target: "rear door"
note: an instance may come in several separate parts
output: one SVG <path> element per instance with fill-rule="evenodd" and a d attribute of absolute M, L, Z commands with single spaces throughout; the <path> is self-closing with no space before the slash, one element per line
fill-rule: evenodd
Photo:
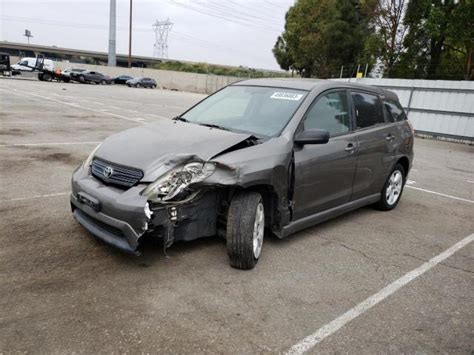
<path fill-rule="evenodd" d="M 336 90 L 326 92 L 317 97 L 305 116 L 300 130 L 316 128 L 327 130 L 330 134 L 329 143 L 316 145 L 295 146 L 294 151 L 295 166 L 294 211 L 294 219 L 298 219 L 332 208 L 350 201 L 357 158 L 357 141 L 351 128 L 351 112 L 347 90 Z"/>
<path fill-rule="evenodd" d="M 380 98 L 377 94 L 361 91 L 351 91 L 350 96 L 353 106 L 355 121 L 355 131 L 358 144 L 358 157 L 352 197 L 351 200 L 356 200 L 360 198 L 375 194 L 380 192 L 387 177 L 394 163 L 394 153 L 396 145 L 394 127 L 384 116 L 382 103 Z"/>

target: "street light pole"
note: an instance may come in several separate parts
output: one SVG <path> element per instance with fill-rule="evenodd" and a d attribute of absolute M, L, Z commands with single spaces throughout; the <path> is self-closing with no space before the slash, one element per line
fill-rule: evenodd
<path fill-rule="evenodd" d="M 131 65 L 131 60 L 132 42 L 132 0 L 130 0 L 129 20 L 129 45 L 128 62 L 128 66 L 130 69 Z"/>

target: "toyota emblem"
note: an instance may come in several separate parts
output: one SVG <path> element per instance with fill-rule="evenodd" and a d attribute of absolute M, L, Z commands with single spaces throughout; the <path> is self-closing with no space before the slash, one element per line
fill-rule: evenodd
<path fill-rule="evenodd" d="M 103 174 L 104 176 L 108 178 L 112 176 L 114 172 L 113 168 L 109 166 L 108 166 L 104 169 Z"/>

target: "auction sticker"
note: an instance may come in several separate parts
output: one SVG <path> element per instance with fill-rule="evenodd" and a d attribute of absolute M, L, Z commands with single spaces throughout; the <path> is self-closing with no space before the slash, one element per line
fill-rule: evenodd
<path fill-rule="evenodd" d="M 284 92 L 276 92 L 272 94 L 271 98 L 276 99 L 281 99 L 298 101 L 299 100 L 303 97 L 303 94 L 299 94 Z"/>

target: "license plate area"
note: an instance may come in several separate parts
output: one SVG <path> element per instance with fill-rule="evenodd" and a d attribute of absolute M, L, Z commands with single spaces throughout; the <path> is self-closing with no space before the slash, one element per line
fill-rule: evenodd
<path fill-rule="evenodd" d="M 77 198 L 78 202 L 79 202 L 86 205 L 90 207 L 95 211 L 98 212 L 100 211 L 100 203 L 98 199 L 87 194 L 83 192 L 79 192 L 77 195 Z"/>

